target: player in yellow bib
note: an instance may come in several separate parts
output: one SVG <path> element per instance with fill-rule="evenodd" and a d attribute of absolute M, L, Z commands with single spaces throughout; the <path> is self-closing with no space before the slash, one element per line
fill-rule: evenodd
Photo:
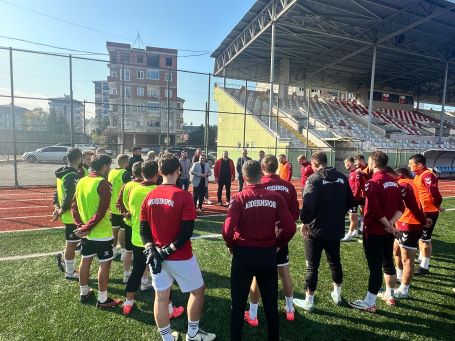
<path fill-rule="evenodd" d="M 76 236 L 82 238 L 81 254 L 82 258 L 80 266 L 80 276 L 79 280 L 80 288 L 80 302 L 86 303 L 93 291 L 88 287 L 90 267 L 94 256 L 98 258 L 99 263 L 98 280 L 98 286 L 99 290 L 98 295 L 97 307 L 104 308 L 110 308 L 120 304 L 122 300 L 115 300 L 108 297 L 107 291 L 111 264 L 113 257 L 112 243 L 113 237 L 113 232 L 112 225 L 109 218 L 109 210 L 111 195 L 111 187 L 106 178 L 109 172 L 112 159 L 106 155 L 97 155 L 92 161 L 92 172 L 88 176 L 80 179 L 76 187 L 76 191 L 72 205 L 72 212 L 74 221 L 77 227 L 75 231 Z"/>
<path fill-rule="evenodd" d="M 95 155 L 93 151 L 89 150 L 85 150 L 87 151 L 82 152 L 82 161 L 78 168 L 78 175 L 79 179 L 89 175 L 90 171 L 91 161 L 94 155 Z"/>
<path fill-rule="evenodd" d="M 126 208 L 131 190 L 142 182 L 141 166 L 142 162 L 135 162 L 132 167 L 132 174 L 134 179 L 123 186 L 118 196 L 116 204 L 117 209 L 119 210 L 123 218 L 125 235 L 124 240 L 126 253 L 123 259 L 124 270 L 123 283 L 127 283 L 129 277 L 131 273 L 131 261 L 133 249 L 131 242 L 131 234 L 132 226 L 130 214 Z"/>
<path fill-rule="evenodd" d="M 118 197 L 123 185 L 131 181 L 131 174 L 127 171 L 129 159 L 129 156 L 125 154 L 120 154 L 117 158 L 118 167 L 111 170 L 107 178 L 112 187 L 112 195 L 110 204 L 111 214 L 111 219 L 114 236 L 113 245 L 114 259 L 116 259 L 118 254 L 116 247 L 118 241 L 121 248 L 121 259 L 124 263 L 124 271 L 129 271 L 131 266 L 131 257 L 126 256 L 125 241 L 125 225 L 123 221 L 123 217 L 116 205 Z M 125 261 L 125 255 L 127 259 Z"/>
<path fill-rule="evenodd" d="M 80 240 L 73 232 L 76 228 L 71 213 L 71 203 L 73 199 L 76 188 L 76 184 L 78 179 L 77 170 L 78 166 L 82 161 L 82 153 L 79 149 L 73 148 L 68 151 L 67 155 L 68 165 L 60 168 L 55 172 L 56 178 L 56 190 L 54 193 L 53 201 L 54 209 L 52 221 L 59 219 L 61 223 L 65 226 L 66 245 L 63 253 L 57 253 L 57 265 L 60 270 L 65 272 L 65 279 L 77 280 L 79 275 L 74 266 L 75 252 L 76 247 Z"/>

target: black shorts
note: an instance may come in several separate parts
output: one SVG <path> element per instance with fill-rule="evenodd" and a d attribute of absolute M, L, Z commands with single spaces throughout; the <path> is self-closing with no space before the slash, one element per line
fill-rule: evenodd
<path fill-rule="evenodd" d="M 112 214 L 111 215 L 111 222 L 114 229 L 119 228 L 124 229 L 126 224 L 124 222 L 123 217 L 122 215 Z"/>
<path fill-rule="evenodd" d="M 283 266 L 285 266 L 289 264 L 289 252 L 288 245 L 284 245 L 277 253 L 277 265 L 278 267 Z"/>
<path fill-rule="evenodd" d="M 76 228 L 75 224 L 65 224 L 65 237 L 67 242 L 79 242 L 81 239 L 74 234 L 74 231 Z"/>
<path fill-rule="evenodd" d="M 424 227 L 421 234 L 420 240 L 421 240 L 424 242 L 431 242 L 432 234 L 437 221 L 438 220 L 439 212 L 433 212 L 429 213 L 425 213 L 427 217 L 432 219 L 432 223 L 431 227 L 428 228 Z"/>
<path fill-rule="evenodd" d="M 399 231 L 397 239 L 399 243 L 400 247 L 407 248 L 405 249 L 417 250 L 419 238 L 420 238 L 422 234 L 422 230 L 418 230 L 414 231 Z"/>
<path fill-rule="evenodd" d="M 113 251 L 112 240 L 103 241 L 93 240 L 89 240 L 84 238 L 81 242 L 81 254 L 82 258 L 90 258 L 96 256 L 100 262 L 104 262 L 109 261 L 113 259 Z"/>
<path fill-rule="evenodd" d="M 128 251 L 132 252 L 133 248 L 133 245 L 131 240 L 132 236 L 132 227 L 125 223 L 124 225 L 125 233 L 125 247 L 126 251 Z"/>
<path fill-rule="evenodd" d="M 349 209 L 349 213 L 356 214 L 358 210 L 358 205 L 356 205 L 354 206 Z"/>

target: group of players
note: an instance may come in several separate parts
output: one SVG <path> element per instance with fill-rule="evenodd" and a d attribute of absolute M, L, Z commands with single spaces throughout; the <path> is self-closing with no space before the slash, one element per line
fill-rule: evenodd
<path fill-rule="evenodd" d="M 232 255 L 231 278 L 231 340 L 240 340 L 244 320 L 253 327 L 258 326 L 257 311 L 261 295 L 267 322 L 269 340 L 279 340 L 278 299 L 278 274 L 281 279 L 285 295 L 285 311 L 287 320 L 294 321 L 294 305 L 310 311 L 315 307 L 313 301 L 321 252 L 325 249 L 332 274 L 334 289 L 330 295 L 336 304 L 340 304 L 342 275 L 339 241 L 352 239 L 359 231 L 363 233 L 363 244 L 370 272 L 368 291 L 365 299 L 348 302 L 353 308 L 375 312 L 377 295 L 390 305 L 395 305 L 395 298 L 408 298 L 416 251 L 420 249 L 420 265 L 416 273 L 427 275 L 431 253 L 431 236 L 442 202 L 435 175 L 426 168 L 425 157 L 417 153 L 409 159 L 409 167 L 415 178 L 405 169 L 394 170 L 387 166 L 387 154 L 375 152 L 369 156 L 368 165 L 362 155 L 345 160 L 346 169 L 350 171 L 348 178 L 327 165 L 325 153 L 314 153 L 309 164 L 302 155 L 299 159 L 305 179 L 303 194 L 303 208 L 299 209 L 296 190 L 290 182 L 276 174 L 282 162 L 272 155 L 261 155 L 260 161 L 248 160 L 242 165 L 242 177 L 246 185 L 232 200 L 221 233 Z M 118 168 L 111 169 L 112 158 L 107 155 L 71 149 L 67 154 L 68 165 L 56 171 L 57 187 L 54 197 L 53 220 L 60 219 L 65 226 L 66 246 L 58 262 L 67 279 L 80 280 L 80 302 L 86 303 L 94 293 L 88 285 L 90 268 L 94 256 L 99 260 L 97 308 L 111 308 L 122 304 L 124 315 L 130 315 L 135 305 L 135 292 L 153 287 L 155 291 L 154 316 L 162 340 L 177 340 L 179 335 L 171 331 L 169 320 L 183 315 L 184 307 L 174 307 L 171 300 L 171 289 L 175 279 L 182 292 L 190 294 L 187 307 L 188 325 L 186 340 L 214 340 L 216 336 L 199 328 L 204 299 L 205 286 L 199 266 L 191 247 L 196 210 L 192 195 L 177 186 L 181 169 L 180 161 L 172 154 L 164 153 L 155 161 L 134 161 L 141 158 L 136 152 L 131 161 L 124 153 L 117 158 Z M 304 238 L 307 267 L 305 300 L 294 298 L 292 281 L 290 276 L 288 243 L 295 233 L 298 216 L 303 223 L 301 231 Z M 121 246 L 126 299 L 111 299 L 107 292 L 111 265 L 118 242 Z M 77 272 L 74 262 L 76 248 L 79 244 L 82 259 Z M 348 233 L 344 236 L 344 219 L 348 210 L 351 222 Z M 380 292 L 383 269 L 386 286 L 385 292 Z M 396 276 L 402 284 L 394 291 Z M 245 311 L 248 294 L 250 298 L 249 310 Z M 364 219 L 357 219 L 358 206 Z"/>

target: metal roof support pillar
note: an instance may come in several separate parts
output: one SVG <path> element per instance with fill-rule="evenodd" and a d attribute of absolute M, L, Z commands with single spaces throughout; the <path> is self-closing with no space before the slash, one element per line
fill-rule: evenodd
<path fill-rule="evenodd" d="M 445 69 L 444 82 L 443 88 L 442 103 L 440 115 L 440 122 L 439 137 L 439 141 L 438 139 L 439 144 L 442 144 L 443 128 L 443 123 L 445 110 L 446 94 L 447 87 L 448 67 L 448 61 L 446 61 Z"/>
<path fill-rule="evenodd" d="M 373 103 L 374 83 L 375 77 L 376 57 L 377 47 L 375 44 L 373 48 L 372 67 L 371 71 L 370 92 L 369 100 L 368 115 L 368 130 L 367 132 L 368 146 L 370 146 L 371 138 L 371 124 L 373 107 Z"/>
<path fill-rule="evenodd" d="M 271 50 L 270 71 L 270 83 L 269 104 L 269 110 L 268 114 L 269 118 L 268 123 L 269 129 L 271 129 L 272 114 L 273 96 L 274 71 L 275 57 L 275 21 L 273 21 L 271 27 Z"/>

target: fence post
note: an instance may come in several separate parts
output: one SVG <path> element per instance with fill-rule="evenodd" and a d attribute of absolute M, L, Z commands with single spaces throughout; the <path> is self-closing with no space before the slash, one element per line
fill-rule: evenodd
<path fill-rule="evenodd" d="M 16 157 L 17 152 L 16 139 L 16 131 L 15 110 L 14 98 L 15 99 L 14 93 L 13 60 L 13 51 L 11 47 L 9 48 L 10 66 L 10 80 L 11 102 L 11 109 L 12 121 L 13 153 L 13 157 L 14 179 L 14 185 L 15 187 L 19 187 L 18 181 L 17 166 L 17 161 Z"/>
<path fill-rule="evenodd" d="M 73 90 L 72 71 L 72 56 L 73 55 L 69 54 L 69 69 L 70 75 L 69 73 L 70 79 L 70 131 L 70 143 L 73 148 L 74 146 L 74 125 L 73 118 L 74 120 L 73 111 Z"/>
<path fill-rule="evenodd" d="M 85 122 L 86 118 L 86 101 L 84 98 L 83 113 L 83 127 L 84 143 L 86 140 L 86 120 Z"/>
<path fill-rule="evenodd" d="M 167 149 L 169 148 L 170 144 L 170 96 L 169 98 L 170 90 L 170 76 L 171 78 L 170 68 L 168 68 L 167 79 L 167 87 L 166 92 L 167 90 L 167 124 L 166 145 Z"/>
<path fill-rule="evenodd" d="M 205 147 L 206 155 L 208 155 L 208 149 L 209 139 L 210 133 L 209 135 L 210 119 L 210 110 L 211 92 L 211 73 L 209 73 L 208 76 L 208 92 L 207 111 L 207 121 L 206 130 L 207 142 Z"/>
<path fill-rule="evenodd" d="M 275 143 L 275 156 L 277 156 L 278 137 L 279 131 L 279 119 L 280 101 L 280 96 L 279 98 L 280 90 L 280 84 L 279 83 L 278 88 L 277 100 L 276 104 L 277 108 L 276 122 L 276 126 Z"/>
<path fill-rule="evenodd" d="M 121 115 L 120 126 L 121 130 L 120 135 L 120 142 L 121 140 L 120 148 L 120 152 L 124 154 L 124 126 L 125 106 L 125 89 L 124 82 L 125 74 L 124 69 L 124 65 L 122 62 L 121 67 L 121 84 L 122 90 L 121 88 L 122 98 L 121 97 L 122 105 Z"/>
<path fill-rule="evenodd" d="M 248 92 L 247 88 L 248 86 L 248 82 L 249 81 L 245 80 L 245 94 L 244 111 L 243 130 L 243 142 L 242 146 L 243 150 L 245 148 L 246 138 L 246 124 L 247 106 L 247 100 Z"/>
<path fill-rule="evenodd" d="M 205 106 L 205 114 L 204 131 L 204 139 L 203 143 L 204 145 L 203 147 L 206 154 L 208 153 L 207 147 L 208 145 L 208 108 L 208 104 L 206 101 Z"/>

